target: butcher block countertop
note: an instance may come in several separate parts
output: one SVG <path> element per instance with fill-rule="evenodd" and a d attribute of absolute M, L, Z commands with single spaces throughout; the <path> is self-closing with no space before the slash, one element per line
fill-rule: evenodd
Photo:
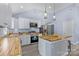
<path fill-rule="evenodd" d="M 73 36 L 63 36 L 56 34 L 52 34 L 54 35 L 43 35 L 39 37 L 44 39 L 52 42 L 52 41 L 56 41 L 61 40 L 72 37 Z"/>
<path fill-rule="evenodd" d="M 12 35 L 8 35 L 10 36 L 0 37 L 0 56 L 14 56 L 21 55 L 22 51 L 21 53 L 21 47 L 20 40 L 17 34 L 17 36 Z"/>

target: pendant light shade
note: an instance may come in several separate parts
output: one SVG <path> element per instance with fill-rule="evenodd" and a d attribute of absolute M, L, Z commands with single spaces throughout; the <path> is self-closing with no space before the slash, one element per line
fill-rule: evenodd
<path fill-rule="evenodd" d="M 54 8 L 53 20 L 56 21 L 55 9 L 55 3 L 53 4 Z"/>
<path fill-rule="evenodd" d="M 45 8 L 44 15 L 44 19 L 47 19 L 47 14 L 48 16 L 47 12 L 46 7 Z"/>
<path fill-rule="evenodd" d="M 56 19 L 56 17 L 57 16 L 53 15 L 53 19 Z"/>

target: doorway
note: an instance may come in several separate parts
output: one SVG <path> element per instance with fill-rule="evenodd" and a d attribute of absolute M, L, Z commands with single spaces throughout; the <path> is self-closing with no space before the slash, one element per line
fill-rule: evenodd
<path fill-rule="evenodd" d="M 63 22 L 63 34 L 69 36 L 73 36 L 74 30 L 74 21 L 72 20 L 68 20 L 67 22 L 67 20 Z"/>

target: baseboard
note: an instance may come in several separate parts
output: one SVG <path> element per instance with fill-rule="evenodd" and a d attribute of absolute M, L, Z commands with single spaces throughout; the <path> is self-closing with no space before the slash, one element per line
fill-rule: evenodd
<path fill-rule="evenodd" d="M 73 45 L 75 45 L 79 44 L 79 42 L 72 42 Z"/>

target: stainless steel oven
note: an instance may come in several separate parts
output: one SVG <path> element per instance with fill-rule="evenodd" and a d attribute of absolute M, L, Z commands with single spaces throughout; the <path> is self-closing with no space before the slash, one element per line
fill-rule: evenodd
<path fill-rule="evenodd" d="M 38 36 L 34 35 L 33 35 L 29 38 L 31 39 L 31 43 L 33 43 L 38 42 L 39 38 Z"/>

